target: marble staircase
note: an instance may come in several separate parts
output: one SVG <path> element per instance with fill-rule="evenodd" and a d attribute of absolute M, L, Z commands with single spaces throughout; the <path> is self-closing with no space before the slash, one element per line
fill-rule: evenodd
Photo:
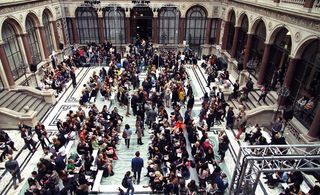
<path fill-rule="evenodd" d="M 13 91 L 5 90 L 0 93 L 0 107 L 8 109 L 22 114 L 25 113 L 30 110 L 31 111 L 36 111 L 36 120 L 41 120 L 52 106 L 52 104 L 46 102 L 45 100 L 27 93 L 19 91 Z"/>

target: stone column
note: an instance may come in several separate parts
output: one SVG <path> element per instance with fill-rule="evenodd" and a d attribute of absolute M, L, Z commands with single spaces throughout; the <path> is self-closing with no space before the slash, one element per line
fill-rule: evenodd
<path fill-rule="evenodd" d="M 186 41 L 185 34 L 185 18 L 180 18 L 179 27 L 179 43 L 182 44 L 185 39 Z"/>
<path fill-rule="evenodd" d="M 67 33 L 69 32 L 65 32 L 64 25 L 64 21 L 62 19 L 58 19 L 60 20 L 60 23 L 62 26 L 61 30 L 62 28 L 62 33 L 63 37 L 64 45 L 68 45 L 66 37 L 66 33 Z M 72 39 L 71 41 L 69 36 L 69 41 L 72 42 Z"/>
<path fill-rule="evenodd" d="M 231 52 L 231 58 L 234 58 L 235 57 L 237 48 L 238 40 L 239 31 L 240 27 L 236 26 L 235 28 L 235 32 L 234 33 L 232 45 Z"/>
<path fill-rule="evenodd" d="M 207 21 L 207 25 L 205 35 L 205 44 L 209 44 L 210 35 L 212 26 L 212 18 L 208 18 Z"/>
<path fill-rule="evenodd" d="M 215 44 L 217 45 L 221 44 L 218 42 L 220 41 L 221 29 L 221 21 L 223 20 L 219 19 L 218 18 L 218 23 L 217 27 L 216 36 Z"/>
<path fill-rule="evenodd" d="M 300 59 L 296 59 L 290 58 L 289 61 L 288 68 L 286 72 L 286 74 L 284 80 L 284 84 L 290 89 L 292 82 L 295 72 L 297 63 L 299 60 Z"/>
<path fill-rule="evenodd" d="M 224 32 L 223 36 L 221 49 L 224 50 L 226 50 L 227 42 L 228 38 L 228 34 L 229 30 L 230 21 L 226 21 L 224 27 Z"/>
<path fill-rule="evenodd" d="M 264 78 L 267 67 L 270 52 L 271 44 L 266 44 L 265 42 L 265 47 L 263 56 L 262 61 L 260 67 L 259 75 L 258 80 L 258 85 L 262 85 Z"/>
<path fill-rule="evenodd" d="M 102 17 L 98 17 L 98 24 L 99 32 L 98 30 L 99 34 L 99 37 L 100 43 L 104 43 L 106 39 L 105 35 L 104 18 Z"/>
<path fill-rule="evenodd" d="M 27 62 L 29 65 L 33 63 L 31 50 L 29 41 L 28 37 L 28 33 L 24 33 L 20 35 L 23 43 L 23 47 L 25 48 L 25 51 Z"/>
<path fill-rule="evenodd" d="M 77 29 L 76 18 L 71 18 L 72 30 L 73 34 L 74 42 L 75 43 L 79 44 L 80 40 L 79 42 L 79 35 Z"/>
<path fill-rule="evenodd" d="M 246 69 L 247 64 L 249 60 L 251 47 L 252 43 L 252 40 L 253 34 L 247 34 L 247 40 L 245 48 L 245 51 L 243 63 L 243 68 Z"/>
<path fill-rule="evenodd" d="M 130 17 L 126 17 L 125 20 L 126 37 L 126 41 L 129 43 L 132 43 L 131 28 L 131 22 Z"/>
<path fill-rule="evenodd" d="M 158 18 L 154 16 L 152 19 L 152 41 L 153 43 L 157 43 L 159 42 L 158 39 L 159 41 L 158 30 Z"/>
<path fill-rule="evenodd" d="M 318 109 L 316 114 L 310 127 L 307 135 L 313 138 L 317 138 L 319 137 L 320 129 L 320 109 Z"/>
<path fill-rule="evenodd" d="M 45 34 L 44 27 L 42 26 L 37 27 L 39 28 L 41 43 L 42 41 L 42 47 L 44 52 L 44 56 L 46 60 L 48 58 L 50 54 L 49 53 L 47 45 L 48 46 L 47 40 Z"/>
<path fill-rule="evenodd" d="M 54 36 L 55 44 L 53 45 L 57 46 L 55 48 L 56 50 L 60 50 L 59 46 L 60 44 L 59 34 L 58 33 L 56 21 L 50 21 L 49 26 L 50 24 L 53 28 Z"/>
<path fill-rule="evenodd" d="M 316 0 L 305 0 L 304 3 L 304 7 L 307 8 L 312 8 L 314 4 L 314 1 Z"/>
<path fill-rule="evenodd" d="M 9 62 L 6 55 L 3 43 L 0 43 L 0 59 L 6 76 L 7 82 L 8 80 L 9 88 L 14 88 L 15 84 L 15 83 L 11 70 Z"/>

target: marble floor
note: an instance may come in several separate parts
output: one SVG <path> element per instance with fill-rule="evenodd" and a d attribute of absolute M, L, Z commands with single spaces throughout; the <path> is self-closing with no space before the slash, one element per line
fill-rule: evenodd
<path fill-rule="evenodd" d="M 79 68 L 77 71 L 77 87 L 74 89 L 69 81 L 63 93 L 59 95 L 57 103 L 47 114 L 42 120 L 43 123 L 49 131 L 50 136 L 54 136 L 57 130 L 56 127 L 56 122 L 60 119 L 64 119 L 68 111 L 77 109 L 81 91 L 83 84 L 87 82 L 94 71 L 98 72 L 102 67 L 91 67 L 87 68 Z M 113 163 L 115 175 L 111 177 L 103 178 L 101 184 L 105 186 L 109 184 L 111 188 L 121 185 L 121 181 L 126 171 L 130 170 L 131 160 L 133 158 L 136 151 L 140 151 L 141 156 L 144 160 L 146 167 L 147 161 L 148 144 L 150 135 L 146 129 L 145 134 L 142 140 L 145 145 L 137 145 L 136 134 L 132 136 L 130 148 L 128 149 L 125 147 L 124 140 L 120 140 L 117 150 L 118 160 Z M 15 141 L 18 151 L 14 153 L 14 158 L 16 158 L 20 164 L 23 177 L 28 178 L 31 172 L 36 169 L 36 165 L 39 159 L 43 154 L 41 147 L 37 144 L 38 150 L 34 153 L 30 153 L 28 149 L 23 149 L 24 143 L 18 131 L 10 130 L 12 131 L 7 131 L 10 137 Z M 219 164 L 224 172 L 226 173 L 230 184 L 235 164 L 236 155 L 238 152 L 240 142 L 235 141 L 233 133 L 227 130 L 227 133 L 231 142 L 232 150 L 227 151 L 225 161 Z M 2 176 L 0 184 L 0 194 L 24 194 L 24 193 L 28 186 L 26 179 L 15 191 L 12 187 L 11 175 L 3 169 L 4 165 L 4 161 L 0 165 L 0 176 Z M 211 141 L 215 148 L 216 159 L 220 159 L 217 151 L 218 147 L 218 139 L 217 137 L 218 131 L 224 128 L 225 124 L 223 123 L 219 125 L 215 125 L 213 129 L 208 133 Z M 119 107 L 116 103 L 112 103 L 107 100 L 103 100 L 100 94 L 99 94 L 95 103 L 100 111 L 104 105 L 108 105 L 110 109 L 117 106 L 121 115 L 125 116 L 124 108 Z M 191 82 L 195 92 L 195 99 L 198 100 L 203 96 L 202 92 L 198 90 L 199 86 L 199 82 L 192 74 L 189 69 Z M 124 117 L 123 125 L 128 124 L 133 127 L 135 122 L 135 117 L 131 115 L 130 117 Z M 198 115 L 201 105 L 195 104 L 193 111 L 193 116 L 196 120 Z M 147 185 L 149 180 L 145 177 L 143 177 L 147 171 L 143 168 L 141 181 L 141 185 Z M 198 181 L 195 169 L 191 170 L 191 179 Z M 260 186 L 257 189 L 257 194 L 264 194 Z M 267 194 L 279 194 L 279 191 L 268 191 Z M 74 142 L 71 148 L 71 151 L 75 149 L 77 142 Z M 185 109 L 184 107 L 180 112 L 184 113 Z M 188 147 L 188 151 L 190 152 L 190 147 Z M 33 137 L 36 141 L 36 136 Z"/>

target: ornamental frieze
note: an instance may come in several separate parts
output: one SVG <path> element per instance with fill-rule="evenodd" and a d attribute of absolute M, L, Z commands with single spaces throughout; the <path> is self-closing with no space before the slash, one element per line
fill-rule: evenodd
<path fill-rule="evenodd" d="M 58 0 L 47 0 L 43 1 L 40 1 L 28 3 L 14 5 L 6 7 L 0 9 L 0 15 L 18 11 L 25 10 L 32 8 L 39 7 L 37 6 L 51 5 L 53 3 L 58 2 Z"/>

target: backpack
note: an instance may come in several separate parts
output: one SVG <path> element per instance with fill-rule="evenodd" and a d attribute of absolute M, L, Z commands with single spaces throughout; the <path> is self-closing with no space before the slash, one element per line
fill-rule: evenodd
<path fill-rule="evenodd" d="M 122 185 L 124 188 L 128 188 L 128 184 L 127 179 L 125 176 L 122 180 Z"/>

